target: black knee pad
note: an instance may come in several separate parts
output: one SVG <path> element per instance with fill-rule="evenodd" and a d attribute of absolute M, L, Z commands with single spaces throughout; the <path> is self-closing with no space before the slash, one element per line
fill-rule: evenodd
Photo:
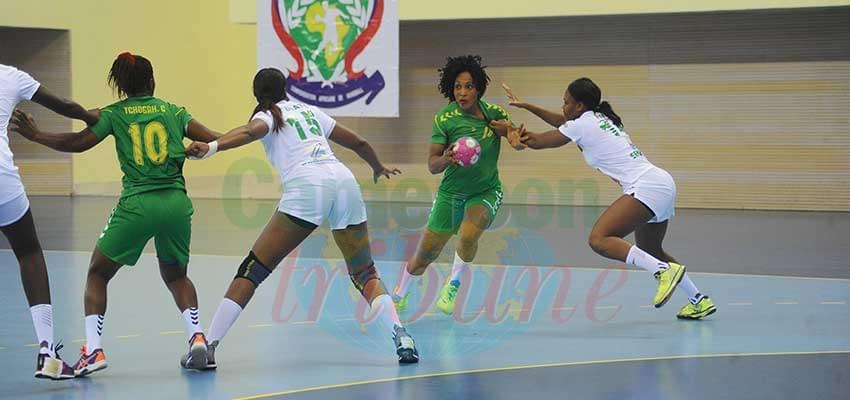
<path fill-rule="evenodd" d="M 357 289 L 362 293 L 367 283 L 371 280 L 376 279 L 380 279 L 373 263 L 366 266 L 354 268 L 349 268 L 350 279 Z"/>
<path fill-rule="evenodd" d="M 272 270 L 265 266 L 256 257 L 252 250 L 241 264 L 234 279 L 239 278 L 247 279 L 255 284 L 255 286 L 258 286 L 271 274 Z"/>

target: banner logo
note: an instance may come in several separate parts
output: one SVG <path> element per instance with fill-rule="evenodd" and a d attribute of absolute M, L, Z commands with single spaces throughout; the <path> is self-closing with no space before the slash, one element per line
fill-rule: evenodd
<path fill-rule="evenodd" d="M 384 0 L 271 0 L 272 26 L 278 38 L 297 64 L 297 69 L 288 71 L 287 92 L 297 100 L 322 108 L 335 108 L 344 106 L 363 98 L 368 106 L 385 87 L 384 78 L 378 70 L 368 77 L 364 71 L 354 71 L 353 62 L 367 47 L 381 27 L 384 10 Z"/>

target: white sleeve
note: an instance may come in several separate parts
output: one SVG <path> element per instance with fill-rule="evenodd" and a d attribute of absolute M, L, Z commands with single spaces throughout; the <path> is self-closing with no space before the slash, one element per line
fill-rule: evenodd
<path fill-rule="evenodd" d="M 268 127 L 270 134 L 274 129 L 274 119 L 270 112 L 266 111 L 262 111 L 257 113 L 252 117 L 251 121 L 258 120 L 263 121 Z"/>
<path fill-rule="evenodd" d="M 562 125 L 558 129 L 561 133 L 572 141 L 577 143 L 581 140 L 581 136 L 582 130 L 580 125 L 577 120 L 570 120 L 572 121 L 567 121 Z"/>
<path fill-rule="evenodd" d="M 15 70 L 15 74 L 16 86 L 18 89 L 18 101 L 25 100 L 30 100 L 39 88 L 40 84 L 33 78 L 30 75 L 23 71 Z"/>
<path fill-rule="evenodd" d="M 335 126 L 336 122 L 334 119 L 324 112 L 316 107 L 312 107 L 314 115 L 319 124 L 325 138 L 329 137 Z"/>

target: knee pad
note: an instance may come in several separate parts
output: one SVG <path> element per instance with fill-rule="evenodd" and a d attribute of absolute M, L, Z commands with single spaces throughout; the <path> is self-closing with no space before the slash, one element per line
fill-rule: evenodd
<path fill-rule="evenodd" d="M 265 266 L 256 257 L 252 250 L 247 257 L 242 262 L 234 279 L 239 278 L 247 279 L 255 284 L 255 286 L 258 286 L 271 274 L 272 270 Z"/>
<path fill-rule="evenodd" d="M 373 262 L 367 266 L 360 267 L 354 268 L 349 268 L 350 279 L 357 289 L 362 293 L 366 285 L 370 280 L 375 279 L 379 279 L 377 270 L 376 270 Z"/>

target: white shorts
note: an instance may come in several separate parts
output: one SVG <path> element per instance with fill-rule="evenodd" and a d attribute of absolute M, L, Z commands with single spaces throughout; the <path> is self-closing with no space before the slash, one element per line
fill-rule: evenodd
<path fill-rule="evenodd" d="M 640 201 L 645 205 L 654 213 L 654 217 L 648 223 L 660 223 L 668 220 L 674 216 L 675 212 L 675 202 L 677 190 L 675 183 L 671 175 L 666 171 L 660 168 L 656 167 L 643 174 L 634 184 L 624 187 L 624 194 L 631 195 Z"/>
<path fill-rule="evenodd" d="M 12 224 L 20 220 L 30 208 L 30 204 L 26 195 L 23 191 L 21 194 L 9 201 L 0 205 L 0 227 L 4 227 Z"/>
<path fill-rule="evenodd" d="M 336 230 L 363 223 L 367 220 L 366 211 L 359 185 L 350 170 L 341 163 L 334 162 L 301 166 L 295 173 L 295 177 L 288 178 L 284 184 L 284 193 L 278 207 L 279 211 L 320 226 L 326 218 L 331 229 Z"/>

